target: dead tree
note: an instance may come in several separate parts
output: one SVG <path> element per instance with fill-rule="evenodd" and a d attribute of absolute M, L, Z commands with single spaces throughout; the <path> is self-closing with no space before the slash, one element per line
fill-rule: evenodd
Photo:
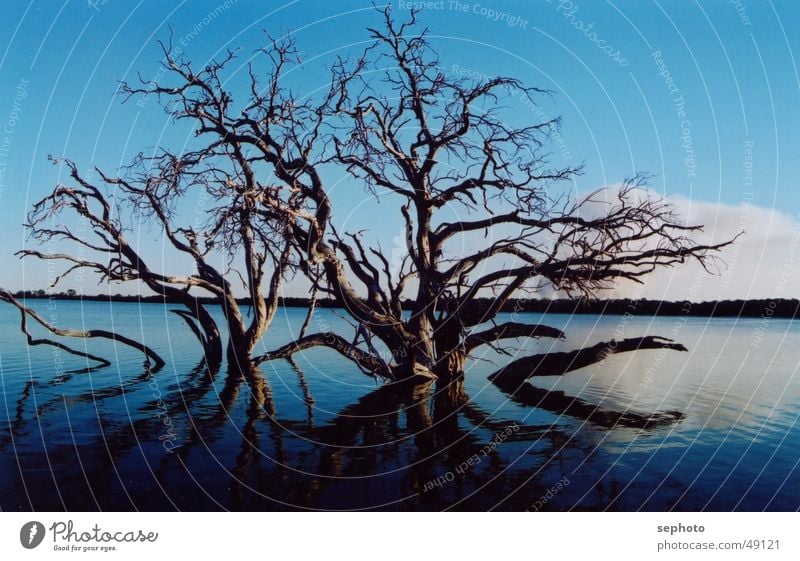
<path fill-rule="evenodd" d="M 318 161 L 342 167 L 374 194 L 390 193 L 400 201 L 397 208 L 405 226 L 406 260 L 394 271 L 380 246 L 368 246 L 358 234 L 339 235 L 330 221 L 330 202 L 309 157 L 297 164 L 313 181 L 304 187 L 317 210 L 307 229 L 295 229 L 310 262 L 321 264 L 325 273 L 319 288 L 328 292 L 387 347 L 391 360 L 342 353 L 363 365 L 376 359 L 383 364 L 375 370 L 395 379 L 414 377 L 447 379 L 462 374 L 467 358 L 481 345 L 501 346 L 510 339 L 563 336 L 561 332 L 548 326 L 493 322 L 512 297 L 531 295 L 548 284 L 565 294 L 590 296 L 623 278 L 637 282 L 654 270 L 696 260 L 706 267 L 713 254 L 733 240 L 711 245 L 695 243 L 691 237 L 703 226 L 683 224 L 668 201 L 647 195 L 643 175 L 627 180 L 609 200 L 598 192 L 577 201 L 553 194 L 581 173 L 580 167 L 554 168 L 547 162 L 547 142 L 560 124 L 557 119 L 520 125 L 507 123 L 500 104 L 511 97 L 537 99 L 548 92 L 525 86 L 514 78 L 498 77 L 475 82 L 446 75 L 424 33 L 414 32 L 415 13 L 407 23 L 396 24 L 386 9 L 382 28 L 369 30 L 376 43 L 351 67 L 341 64 L 334 69 L 332 93 L 326 101 L 332 130 L 327 138 L 330 155 Z M 342 346 L 337 339 L 321 334 L 304 337 L 294 346 L 298 350 L 313 345 Z M 674 347 L 672 343 L 648 337 L 647 348 Z M 292 350 L 290 345 L 263 358 L 285 357 Z M 403 299 L 411 299 L 410 317 L 403 317 Z M 362 69 L 373 70 L 365 75 L 381 77 L 360 79 Z M 602 354 L 578 352 L 581 358 Z M 453 222 L 454 210 L 464 218 Z M 635 344 L 615 351 L 634 350 Z"/>
<path fill-rule="evenodd" d="M 278 214 L 256 212 L 258 191 L 248 187 L 240 169 L 219 166 L 219 160 L 211 148 L 178 156 L 165 152 L 151 158 L 139 157 L 123 176 L 109 176 L 97 168 L 99 182 L 93 182 L 84 177 L 72 161 L 63 161 L 74 185 L 58 184 L 53 192 L 36 203 L 29 215 L 27 225 L 33 239 L 46 249 L 26 249 L 17 253 L 21 256 L 63 262 L 67 268 L 53 281 L 53 287 L 71 273 L 82 270 L 94 272 L 102 283 L 139 282 L 168 301 L 182 303 L 186 309 L 175 310 L 186 322 L 202 344 L 208 363 L 217 364 L 222 356 L 223 334 L 227 336 L 227 355 L 230 366 L 248 369 L 253 349 L 270 324 L 278 305 L 280 281 L 291 267 L 292 242 Z M 126 235 L 131 228 L 123 223 L 126 217 L 152 221 L 172 250 L 191 256 L 195 270 L 178 274 L 156 270 Z M 211 206 L 203 211 L 202 225 L 181 225 L 174 209 L 189 190 L 201 190 Z M 226 330 L 222 331 L 199 296 L 209 297 L 223 308 Z M 251 313 L 249 322 L 237 299 L 237 278 L 241 281 Z M 74 252 L 48 251 L 62 242 L 72 247 Z M 244 262 L 244 275 L 235 268 L 239 258 Z M 103 188 L 113 190 L 113 198 L 107 195 Z M 81 226 L 69 226 L 72 221 Z"/>

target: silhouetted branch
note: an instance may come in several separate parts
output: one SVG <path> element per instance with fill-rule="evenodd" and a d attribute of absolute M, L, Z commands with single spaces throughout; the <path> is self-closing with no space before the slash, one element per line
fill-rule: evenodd
<path fill-rule="evenodd" d="M 16 300 L 10 292 L 4 289 L 0 289 L 0 299 L 17 307 L 21 315 L 21 329 L 26 336 L 30 345 L 44 344 L 56 347 L 72 354 L 98 362 L 101 367 L 110 365 L 109 360 L 81 351 L 75 350 L 58 342 L 45 339 L 34 339 L 30 334 L 27 328 L 26 315 L 30 317 L 53 334 L 65 337 L 84 338 L 103 338 L 132 347 L 140 351 L 150 360 L 154 363 L 153 370 L 160 369 L 166 363 L 159 355 L 148 346 L 124 336 L 104 330 L 92 330 L 84 331 L 59 328 L 46 321 L 40 314 Z"/>
<path fill-rule="evenodd" d="M 590 347 L 566 352 L 552 352 L 528 356 L 513 361 L 488 377 L 491 381 L 500 380 L 521 383 L 534 376 L 560 376 L 589 365 L 601 362 L 612 354 L 647 349 L 670 349 L 680 351 L 688 351 L 686 347 L 667 338 L 652 336 L 647 336 L 599 343 Z"/>
<path fill-rule="evenodd" d="M 544 325 L 530 324 L 525 324 L 513 322 L 506 322 L 483 331 L 473 333 L 466 337 L 464 345 L 468 354 L 478 346 L 486 344 L 490 344 L 501 339 L 520 338 L 565 338 L 565 334 L 561 330 Z"/>
<path fill-rule="evenodd" d="M 392 374 L 386 363 L 376 356 L 354 346 L 338 334 L 331 332 L 324 332 L 305 336 L 276 350 L 254 358 L 254 364 L 259 364 L 266 361 L 287 358 L 303 350 L 321 346 L 333 349 L 357 364 L 367 373 L 372 376 L 379 376 L 385 378 L 392 378 Z"/>

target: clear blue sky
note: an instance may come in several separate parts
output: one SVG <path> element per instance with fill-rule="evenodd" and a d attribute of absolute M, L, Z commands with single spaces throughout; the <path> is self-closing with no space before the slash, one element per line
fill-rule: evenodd
<path fill-rule="evenodd" d="M 735 222 L 742 204 L 752 204 L 758 212 L 745 211 L 747 231 L 753 233 L 753 247 L 742 249 L 741 260 L 763 257 L 762 267 L 779 268 L 790 248 L 786 234 L 800 211 L 800 134 L 800 82 L 795 58 L 800 57 L 800 11 L 793 2 L 588 1 L 462 2 L 444 0 L 429 3 L 420 16 L 440 54 L 441 65 L 453 73 L 504 74 L 556 92 L 552 100 L 543 100 L 539 116 L 564 116 L 559 145 L 552 147 L 554 163 L 585 163 L 586 171 L 575 186 L 580 192 L 615 183 L 637 170 L 654 173 L 653 189 L 722 210 L 712 220 Z M 156 76 L 161 54 L 154 41 L 168 37 L 169 25 L 189 58 L 199 64 L 228 47 L 240 47 L 243 62 L 263 43 L 263 29 L 274 35 L 293 32 L 308 64 L 292 79 L 304 90 L 323 86 L 334 55 L 359 52 L 368 36 L 365 27 L 381 23 L 368 1 L 298 1 L 289 3 L 258 1 L 128 2 L 123 1 L 6 2 L 0 29 L 0 187 L 1 286 L 40 288 L 42 268 L 26 264 L 25 271 L 13 255 L 25 243 L 22 223 L 30 203 L 52 189 L 60 171 L 46 161 L 48 154 L 70 157 L 86 170 L 95 164 L 112 171 L 139 152 L 161 144 L 180 149 L 188 131 L 172 126 L 156 102 L 120 104 L 117 80 Z M 373 202 L 366 201 L 357 220 L 361 228 L 386 229 L 386 221 Z M 354 186 L 340 191 L 338 218 L 364 200 L 364 193 Z M 522 121 L 538 118 L 531 108 L 513 100 L 506 102 Z M 162 244 L 155 232 L 142 234 L 159 256 Z M 412 3 L 393 2 L 398 18 Z M 759 295 L 739 285 L 734 296 Z M 752 180 L 745 176 L 746 161 L 752 156 Z M 685 297 L 674 282 L 669 296 Z M 85 285 L 86 293 L 106 289 Z M 380 234 L 391 241 L 394 231 Z"/>

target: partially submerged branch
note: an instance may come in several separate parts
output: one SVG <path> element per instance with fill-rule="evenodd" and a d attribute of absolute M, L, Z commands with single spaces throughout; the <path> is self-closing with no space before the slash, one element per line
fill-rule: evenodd
<path fill-rule="evenodd" d="M 560 391 L 553 391 L 533 386 L 526 381 L 535 376 L 559 376 L 589 365 L 601 362 L 611 354 L 646 349 L 667 349 L 687 351 L 686 347 L 663 337 L 648 336 L 600 343 L 593 346 L 568 352 L 557 352 L 533 355 L 513 361 L 500 370 L 489 376 L 490 380 L 514 401 L 523 405 L 546 410 L 559 415 L 567 415 L 588 421 L 608 429 L 619 427 L 650 429 L 675 423 L 682 419 L 684 415 L 677 411 L 656 412 L 651 414 L 645 414 L 632 411 L 611 411 Z"/>
<path fill-rule="evenodd" d="M 680 351 L 687 351 L 686 347 L 667 338 L 652 336 L 630 338 L 619 341 L 612 340 L 581 349 L 564 352 L 552 352 L 533 355 L 514 360 L 498 371 L 490 375 L 489 379 L 496 382 L 512 382 L 520 384 L 535 376 L 560 376 L 572 371 L 601 362 L 612 354 L 647 349 L 670 349 Z"/>
<path fill-rule="evenodd" d="M 38 345 L 43 344 L 53 346 L 75 355 L 80 356 L 99 363 L 100 367 L 110 366 L 110 362 L 103 358 L 86 352 L 73 349 L 59 342 L 46 339 L 34 339 L 27 328 L 27 315 L 55 335 L 66 337 L 83 338 L 103 338 L 132 347 L 142 352 L 148 360 L 153 362 L 152 370 L 157 370 L 164 366 L 165 362 L 158 354 L 149 347 L 137 341 L 110 331 L 94 329 L 86 331 L 58 328 L 47 321 L 37 312 L 18 301 L 7 289 L 0 289 L 0 300 L 13 304 L 21 313 L 21 329 L 25 334 L 30 345 Z"/>

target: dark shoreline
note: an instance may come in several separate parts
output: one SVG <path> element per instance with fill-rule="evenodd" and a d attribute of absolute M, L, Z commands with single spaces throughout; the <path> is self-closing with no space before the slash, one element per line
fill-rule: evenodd
<path fill-rule="evenodd" d="M 501 311 L 506 312 L 523 312 L 569 314 L 656 316 L 723 317 L 758 318 L 796 318 L 800 316 L 800 299 L 765 299 L 710 301 L 702 302 L 617 299 L 611 300 L 596 299 L 588 300 L 555 299 L 551 300 L 537 299 L 518 299 L 509 301 Z M 152 295 L 148 296 L 122 295 L 85 295 L 61 293 L 47 293 L 43 291 L 19 291 L 13 295 L 19 299 L 53 299 L 58 300 L 179 304 L 179 302 Z M 288 297 L 281 299 L 280 306 L 307 308 L 310 302 L 308 298 Z M 340 307 L 333 299 L 318 299 L 317 306 L 321 308 L 336 308 Z M 197 301 L 206 304 L 215 304 L 214 298 L 201 298 Z M 410 309 L 411 302 L 407 300 L 403 309 Z M 491 299 L 478 299 L 487 306 Z M 240 299 L 239 304 L 247 304 L 246 299 Z"/>

